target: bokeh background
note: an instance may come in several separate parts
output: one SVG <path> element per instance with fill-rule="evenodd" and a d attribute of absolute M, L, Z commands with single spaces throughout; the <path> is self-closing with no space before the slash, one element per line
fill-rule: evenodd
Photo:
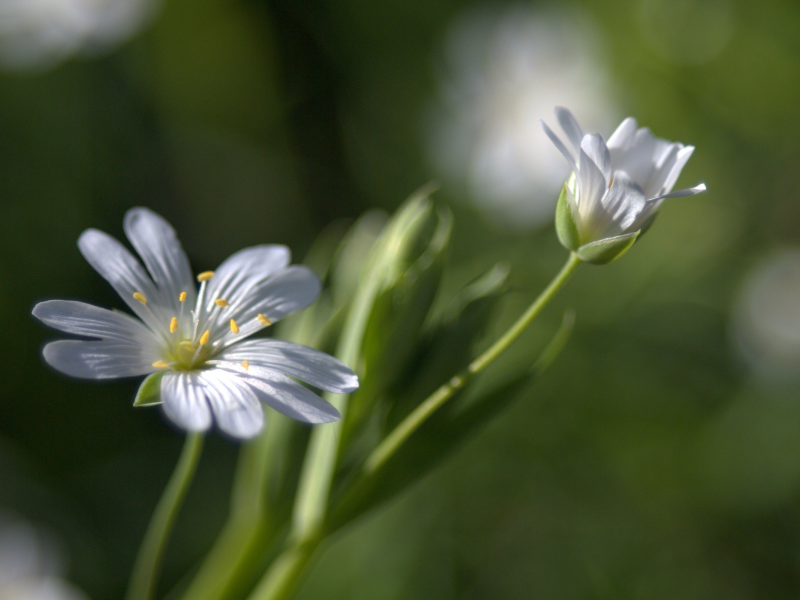
<path fill-rule="evenodd" d="M 122 216 L 130 206 L 148 205 L 175 225 L 196 271 L 213 268 L 238 248 L 265 242 L 289 244 L 299 261 L 324 226 L 375 207 L 391 212 L 412 190 L 433 179 L 442 185 L 435 197 L 456 212 L 446 287 L 453 289 L 502 260 L 511 264 L 511 285 L 492 330 L 501 332 L 551 278 L 567 255 L 553 234 L 551 214 L 567 166 L 537 127 L 557 103 L 570 107 L 586 129 L 608 135 L 624 116 L 634 115 L 657 135 L 698 147 L 677 187 L 707 183 L 707 194 L 667 202 L 653 230 L 622 259 L 605 267 L 584 266 L 507 359 L 529 360 L 569 306 L 577 310 L 577 327 L 566 349 L 537 387 L 408 492 L 338 535 L 324 550 L 300 592 L 300 598 L 707 599 L 796 598 L 800 587 L 800 40 L 800 4 L 790 0 L 577 0 L 555 3 L 476 3 L 453 0 L 162 0 L 0 0 L 0 374 L 0 522 L 18 527 L 0 538 L 0 561 L 31 547 L 31 571 L 57 573 L 95 599 L 120 597 L 150 513 L 176 461 L 183 438 L 156 410 L 131 408 L 138 381 L 96 384 L 67 379 L 42 364 L 42 343 L 60 336 L 29 316 L 35 301 L 63 297 L 121 309 L 122 303 L 80 256 L 75 241 L 91 226 L 122 238 Z M 166 561 L 164 590 L 176 584 L 212 541 L 224 518 L 237 444 L 212 434 Z"/>

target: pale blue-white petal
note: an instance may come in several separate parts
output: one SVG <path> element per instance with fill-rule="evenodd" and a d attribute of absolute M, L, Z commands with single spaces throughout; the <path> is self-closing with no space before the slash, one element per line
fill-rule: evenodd
<path fill-rule="evenodd" d="M 571 154 L 576 161 L 580 153 L 581 144 L 583 137 L 583 133 L 575 118 L 568 109 L 561 107 L 556 107 L 555 112 L 557 119 L 568 139 L 572 150 Z"/>
<path fill-rule="evenodd" d="M 161 392 L 162 408 L 167 417 L 182 429 L 195 432 L 200 432 L 208 430 L 212 423 L 211 412 L 206 396 L 206 384 L 201 380 L 199 372 L 177 372 L 169 371 L 164 373 L 161 382 Z"/>
<path fill-rule="evenodd" d="M 184 291 L 187 295 L 186 300 L 191 308 L 195 303 L 196 285 L 193 279 L 188 259 L 180 243 L 174 230 L 167 221 L 149 209 L 138 207 L 127 211 L 124 221 L 124 230 L 131 243 L 139 254 L 157 286 L 160 294 L 159 304 L 165 307 L 171 307 L 176 314 L 179 307 L 179 296 Z"/>
<path fill-rule="evenodd" d="M 219 360 L 237 363 L 247 361 L 252 365 L 267 367 L 295 377 L 317 388 L 336 393 L 348 393 L 357 389 L 359 385 L 358 377 L 350 368 L 335 358 L 321 351 L 287 341 L 274 339 L 263 339 L 246 341 L 233 345 L 218 355 Z"/>
<path fill-rule="evenodd" d="M 273 323 L 292 313 L 305 308 L 315 300 L 321 289 L 319 278 L 307 267 L 296 265 L 287 268 L 249 289 L 245 297 L 237 299 L 230 307 L 215 314 L 215 318 L 210 326 L 212 339 L 222 339 L 219 347 L 224 347 L 241 340 L 262 328 L 257 318 L 258 314 L 263 314 Z M 234 319 L 240 327 L 240 334 L 230 333 L 230 319 Z"/>
<path fill-rule="evenodd" d="M 106 279 L 139 318 L 143 320 L 152 330 L 157 331 L 165 327 L 156 316 L 132 296 L 138 291 L 147 298 L 159 299 L 159 294 L 157 289 L 143 267 L 123 245 L 112 237 L 98 230 L 88 229 L 82 233 L 78 241 L 78 247 L 87 261 L 102 277 Z"/>
<path fill-rule="evenodd" d="M 279 245 L 263 245 L 244 249 L 234 254 L 227 259 L 217 268 L 208 284 L 203 309 L 205 311 L 214 310 L 214 301 L 218 299 L 224 299 L 233 305 L 249 294 L 253 288 L 288 265 L 291 258 L 290 250 L 285 246 Z"/>
<path fill-rule="evenodd" d="M 609 138 L 607 142 L 608 147 L 613 156 L 615 151 L 624 152 L 632 141 L 637 129 L 637 123 L 634 118 L 629 117 L 623 120 L 623 121 Z"/>
<path fill-rule="evenodd" d="M 138 344 L 115 341 L 60 340 L 46 345 L 43 351 L 43 355 L 47 363 L 62 373 L 75 377 L 89 379 L 109 379 L 144 375 L 157 371 L 151 364 L 160 358 L 147 349 Z"/>
<path fill-rule="evenodd" d="M 562 154 L 569 164 L 574 173 L 578 173 L 578 168 L 576 160 L 561 140 L 548 126 L 544 121 L 540 119 L 539 122 L 544 132 Z"/>
<path fill-rule="evenodd" d="M 205 385 L 205 391 L 216 421 L 222 431 L 238 439 L 249 439 L 255 436 L 264 428 L 264 417 L 263 410 L 254 391 L 237 373 L 219 369 L 212 369 L 201 372 L 200 376 Z"/>
<path fill-rule="evenodd" d="M 583 139 L 581 148 L 580 171 L 578 175 L 579 190 L 578 203 L 581 220 L 591 219 L 608 187 L 610 176 L 610 157 L 602 137 L 598 134 L 586 134 Z"/>
<path fill-rule="evenodd" d="M 34 307 L 32 314 L 46 324 L 59 330 L 77 335 L 107 340 L 113 340 L 140 344 L 149 347 L 155 347 L 155 342 L 152 332 L 139 321 L 125 314 L 108 310 L 78 301 L 52 300 L 39 303 Z"/>
<path fill-rule="evenodd" d="M 310 423 L 327 423 L 340 419 L 341 415 L 336 408 L 326 401 L 306 388 L 282 374 L 266 367 L 250 366 L 246 370 L 240 365 L 229 363 L 225 363 L 217 367 L 221 370 L 235 373 L 252 388 L 259 400 L 282 414 L 299 421 Z"/>

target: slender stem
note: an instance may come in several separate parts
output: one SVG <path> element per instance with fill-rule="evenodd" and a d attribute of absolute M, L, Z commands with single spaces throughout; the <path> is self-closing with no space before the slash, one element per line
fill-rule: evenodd
<path fill-rule="evenodd" d="M 151 600 L 155 592 L 162 558 L 177 516 L 194 475 L 203 446 L 203 435 L 199 433 L 188 433 L 180 458 L 156 508 L 147 530 L 136 560 L 126 596 L 127 600 Z"/>
<path fill-rule="evenodd" d="M 321 536 L 314 535 L 301 543 L 291 546 L 279 556 L 259 583 L 247 600 L 284 600 L 291 597 L 303 572 L 321 541 Z"/>
<path fill-rule="evenodd" d="M 460 389 L 492 362 L 514 342 L 558 291 L 582 262 L 575 253 L 571 253 L 569 258 L 558 274 L 518 320 L 493 344 L 462 371 L 440 387 L 424 401 L 395 428 L 373 451 L 365 461 L 364 472 L 368 475 L 379 469 L 414 432 L 428 418 Z"/>

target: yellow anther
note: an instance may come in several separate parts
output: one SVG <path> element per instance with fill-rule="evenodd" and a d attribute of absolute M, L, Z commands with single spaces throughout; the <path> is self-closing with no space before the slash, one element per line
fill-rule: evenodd
<path fill-rule="evenodd" d="M 158 360 L 154 362 L 153 361 L 152 366 L 159 369 L 165 369 L 169 368 L 170 364 L 163 360 Z"/>
<path fill-rule="evenodd" d="M 260 323 L 265 326 L 270 326 L 272 323 L 269 318 L 262 314 L 257 314 L 257 318 Z"/>
<path fill-rule="evenodd" d="M 245 361 L 242 362 L 241 365 L 246 371 L 249 369 L 249 362 L 245 360 Z"/>
<path fill-rule="evenodd" d="M 213 271 L 205 271 L 207 272 L 200 273 L 197 277 L 198 282 L 207 282 L 213 277 L 214 273 Z"/>
<path fill-rule="evenodd" d="M 170 322 L 170 332 L 174 334 L 178 327 L 178 321 L 176 317 L 173 317 Z"/>
<path fill-rule="evenodd" d="M 231 318 L 230 323 L 230 328 L 232 332 L 232 333 L 237 334 L 239 333 L 239 327 L 235 320 Z"/>
<path fill-rule="evenodd" d="M 200 346 L 201 345 L 205 345 L 208 341 L 210 336 L 210 331 L 206 330 L 202 335 L 199 341 Z"/>
<path fill-rule="evenodd" d="M 221 299 L 216 299 L 215 302 L 219 307 L 223 308 L 229 306 L 229 302 L 225 300 L 220 298 Z"/>
<path fill-rule="evenodd" d="M 147 300 L 144 295 L 139 292 L 135 292 L 132 297 L 141 303 L 141 304 L 146 305 L 147 301 Z"/>
<path fill-rule="evenodd" d="M 186 292 L 181 292 L 179 296 L 179 300 L 180 302 L 184 302 L 186 300 L 186 296 L 187 296 Z"/>

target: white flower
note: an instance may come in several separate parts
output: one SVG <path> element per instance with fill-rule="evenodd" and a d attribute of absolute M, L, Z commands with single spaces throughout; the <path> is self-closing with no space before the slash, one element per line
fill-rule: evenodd
<path fill-rule="evenodd" d="M 6 513 L 0 511 L 0 600 L 87 600 L 85 594 L 77 588 L 61 578 L 61 556 L 55 540 L 49 538 L 46 532 Z"/>
<path fill-rule="evenodd" d="M 598 241 L 627 237 L 634 238 L 666 198 L 692 195 L 706 190 L 705 185 L 670 193 L 681 171 L 693 152 L 695 147 L 655 138 L 648 128 L 637 128 L 636 120 L 630 117 L 624 120 L 606 143 L 600 134 L 584 134 L 571 112 L 558 106 L 554 111 L 567 139 L 567 145 L 541 120 L 541 125 L 547 135 L 566 159 L 573 171 L 573 175 L 566 184 L 566 196 L 577 232 L 577 239 L 567 244 L 570 250 Z"/>
<path fill-rule="evenodd" d="M 115 289 L 140 319 L 80 302 L 56 300 L 39 303 L 32 313 L 45 323 L 60 330 L 97 340 L 63 340 L 46 344 L 43 353 L 47 362 L 61 372 L 79 378 L 103 379 L 156 374 L 160 376 L 160 399 L 165 414 L 180 427 L 192 431 L 208 430 L 214 417 L 221 430 L 237 438 L 252 438 L 263 428 L 264 417 L 259 400 L 291 418 L 312 423 L 325 423 L 341 418 L 337 409 L 286 375 L 297 378 L 317 388 L 343 394 L 358 388 L 358 377 L 346 366 L 327 354 L 296 344 L 273 339 L 242 340 L 314 301 L 320 290 L 319 279 L 305 266 L 287 266 L 291 256 L 286 246 L 266 245 L 245 249 L 231 256 L 214 272 L 200 273 L 198 293 L 186 256 L 171 226 L 161 217 L 143 207 L 128 211 L 124 223 L 126 235 L 141 257 L 150 275 L 124 246 L 105 233 L 90 228 L 81 235 L 78 244 L 83 256 Z"/>
<path fill-rule="evenodd" d="M 160 4 L 160 0 L 0 0 L 0 65 L 12 69 L 42 69 L 53 65 L 73 54 L 95 54 L 109 50 L 132 36 L 152 18 Z"/>

